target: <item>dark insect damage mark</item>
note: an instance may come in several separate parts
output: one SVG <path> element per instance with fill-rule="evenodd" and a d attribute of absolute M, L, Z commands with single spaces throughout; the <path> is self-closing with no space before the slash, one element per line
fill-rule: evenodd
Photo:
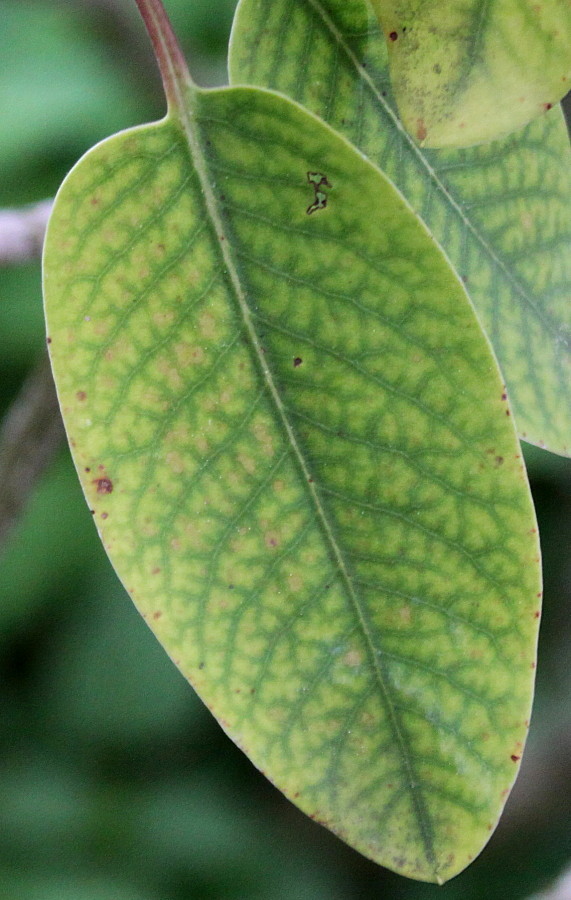
<path fill-rule="evenodd" d="M 112 493 L 113 489 L 113 484 L 111 480 L 107 477 L 101 477 L 93 480 L 93 482 L 96 486 L 97 492 L 99 494 L 108 494 Z"/>
<path fill-rule="evenodd" d="M 313 203 L 306 210 L 308 216 L 317 210 L 325 209 L 327 205 L 328 196 L 322 188 L 326 187 L 331 188 L 332 186 L 328 180 L 326 175 L 318 172 L 307 172 L 307 180 L 314 187 L 315 198 Z"/>
<path fill-rule="evenodd" d="M 389 33 L 389 39 L 393 42 L 397 40 L 398 38 L 398 33 L 395 31 L 393 31 Z"/>
<path fill-rule="evenodd" d="M 295 357 L 293 361 L 294 368 L 295 367 L 299 367 L 302 363 L 303 361 L 301 357 Z"/>
<path fill-rule="evenodd" d="M 510 757 L 513 762 L 517 762 L 519 761 L 521 757 L 517 755 L 513 754 Z"/>

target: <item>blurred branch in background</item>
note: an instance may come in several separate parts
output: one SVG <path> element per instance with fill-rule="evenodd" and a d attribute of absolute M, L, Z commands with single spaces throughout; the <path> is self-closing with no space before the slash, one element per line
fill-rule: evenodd
<path fill-rule="evenodd" d="M 17 522 L 38 479 L 50 463 L 55 453 L 63 443 L 64 431 L 47 353 L 27 378 L 0 426 L 0 547 L 11 529 Z"/>
<path fill-rule="evenodd" d="M 26 379 L 0 426 L 0 545 L 17 521 L 37 481 L 63 442 L 64 432 L 48 358 L 46 354 Z M 46 200 L 34 205 L 17 209 L 0 210 L 0 265 L 24 263 L 40 257 L 46 228 L 53 200 Z"/>
<path fill-rule="evenodd" d="M 543 892 L 534 895 L 528 900 L 570 900 L 571 896 L 571 866 L 561 875 L 549 889 Z"/>
<path fill-rule="evenodd" d="M 16 264 L 26 262 L 41 255 L 44 236 L 53 201 L 46 200 L 25 208 L 0 210 L 0 265 Z"/>

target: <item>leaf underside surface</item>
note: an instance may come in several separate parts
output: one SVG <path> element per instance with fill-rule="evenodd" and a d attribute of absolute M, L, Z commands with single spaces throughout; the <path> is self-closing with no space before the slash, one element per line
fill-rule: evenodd
<path fill-rule="evenodd" d="M 548 110 L 565 96 L 571 87 L 571 4 L 566 0 L 542 0 L 541 4 L 526 0 L 449 0 L 444 6 L 441 0 L 370 0 L 383 26 L 389 49 L 391 78 L 401 117 L 408 130 L 424 145 L 435 147 L 462 147 L 496 138 L 522 127 Z"/>
<path fill-rule="evenodd" d="M 388 175 L 427 224 L 463 280 L 501 365 L 521 438 L 567 456 L 571 446 L 571 160 L 568 133 L 559 107 L 522 130 L 504 140 L 465 150 L 432 151 L 419 148 L 398 121 L 390 91 L 386 46 L 372 10 L 361 0 L 242 0 L 237 11 L 231 43 L 230 72 L 231 82 L 255 84 L 281 91 L 304 105 L 353 142 Z"/>
<path fill-rule="evenodd" d="M 62 410 L 83 488 L 109 555 L 130 594 L 168 652 L 239 746 L 302 809 L 370 857 L 414 878 L 442 882 L 463 868 L 489 838 L 516 773 L 528 725 L 535 660 L 539 582 L 537 533 L 520 451 L 497 367 L 460 283 L 430 237 L 388 181 L 340 137 L 293 103 L 269 92 L 245 88 L 188 92 L 189 114 L 115 136 L 86 155 L 62 186 L 48 231 L 44 267 L 49 344 Z"/>

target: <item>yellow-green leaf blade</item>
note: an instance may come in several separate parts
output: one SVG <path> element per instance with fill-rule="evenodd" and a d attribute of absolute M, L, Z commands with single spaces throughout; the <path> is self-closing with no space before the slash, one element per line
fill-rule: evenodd
<path fill-rule="evenodd" d="M 566 95 L 571 85 L 571 7 L 567 0 L 545 0 L 541 3 L 521 0 L 449 0 L 445 5 L 439 0 L 412 2 L 408 0 L 370 0 L 382 23 L 388 43 L 392 83 L 402 119 L 409 132 L 424 145 L 430 147 L 463 147 L 497 138 L 521 127 L 548 110 Z"/>
<path fill-rule="evenodd" d="M 363 852 L 416 879 L 445 880 L 465 866 L 488 838 L 516 773 L 530 710 L 537 624 L 538 563 L 534 519 L 519 450 L 495 363 L 463 291 L 437 248 L 388 181 L 341 139 L 294 104 L 258 90 L 233 89 L 193 95 L 192 125 L 203 174 L 197 173 L 184 129 L 175 119 L 117 136 L 95 149 L 75 168 L 58 197 L 46 244 L 45 291 L 51 354 L 65 421 L 84 489 L 114 566 L 151 627 L 234 739 L 291 799 Z M 328 200 L 310 213 L 320 189 Z"/>
<path fill-rule="evenodd" d="M 491 144 L 465 150 L 431 151 L 419 148 L 401 126 L 391 104 L 386 45 L 370 7 L 361 0 L 274 0 L 270 6 L 262 0 L 242 0 L 237 10 L 230 53 L 230 74 L 232 82 L 257 84 L 280 90 L 309 108 L 352 141 L 387 173 L 427 224 L 460 275 L 490 339 L 507 383 L 520 437 L 556 452 L 569 454 L 571 430 L 571 160 L 568 134 L 560 109 L 555 109 L 517 134 Z"/>

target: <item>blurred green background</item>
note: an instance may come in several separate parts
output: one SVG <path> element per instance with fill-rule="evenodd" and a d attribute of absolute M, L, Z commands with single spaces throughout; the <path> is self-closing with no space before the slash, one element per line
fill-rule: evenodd
<path fill-rule="evenodd" d="M 287 900 L 356 900 L 361 897 L 400 900 L 526 898 L 554 879 L 571 860 L 571 463 L 530 448 L 527 456 L 542 534 L 546 579 L 536 706 L 521 775 L 499 827 L 480 859 L 443 889 L 407 881 L 370 863 L 297 811 L 260 775 L 228 739 L 167 658 L 133 608 L 101 551 L 67 453 L 62 451 L 40 483 L 24 517 L 0 554 L 0 900 Z M 149 46 L 132 0 L 0 0 L 0 208 L 51 197 L 71 165 L 95 142 L 121 128 L 163 115 L 163 100 Z M 0 269 L 0 412 L 4 412 L 44 347 L 39 264 Z M 225 53 L 235 0 L 167 0 L 168 9 L 199 84 L 225 82 Z"/>

